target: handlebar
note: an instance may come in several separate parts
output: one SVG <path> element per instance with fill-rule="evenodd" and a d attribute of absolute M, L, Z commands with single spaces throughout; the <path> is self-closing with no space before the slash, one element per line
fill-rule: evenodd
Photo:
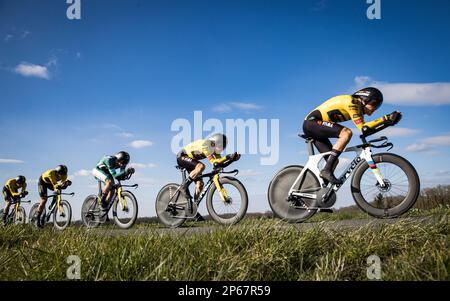
<path fill-rule="evenodd" d="M 218 174 L 234 174 L 235 176 L 238 175 L 239 171 L 240 170 L 235 169 L 231 171 L 224 171 L 223 168 L 214 168 L 212 172 L 205 174 L 201 175 L 201 179 L 202 178 L 212 177 Z"/>
<path fill-rule="evenodd" d="M 137 189 L 139 185 L 138 184 L 135 184 L 131 185 L 119 185 L 123 187 L 128 187 Z"/>
<path fill-rule="evenodd" d="M 116 179 L 120 182 L 122 181 L 126 181 L 128 180 L 132 177 L 133 173 L 129 173 L 129 174 L 120 179 Z"/>
<path fill-rule="evenodd" d="M 55 197 L 56 196 L 61 195 L 74 196 L 75 194 L 74 192 L 70 193 L 65 193 L 60 192 L 53 194 L 46 197 L 47 198 Z"/>

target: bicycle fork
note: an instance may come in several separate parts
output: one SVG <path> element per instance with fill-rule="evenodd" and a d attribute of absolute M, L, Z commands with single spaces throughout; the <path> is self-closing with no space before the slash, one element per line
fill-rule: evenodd
<path fill-rule="evenodd" d="M 362 152 L 361 156 L 367 163 L 371 169 L 378 183 L 382 188 L 385 187 L 385 183 L 383 178 L 377 166 L 372 157 L 372 152 L 370 148 L 364 148 Z"/>
<path fill-rule="evenodd" d="M 221 182 L 219 180 L 220 178 L 218 174 L 216 174 L 213 179 L 213 181 L 216 187 L 220 194 L 222 201 L 225 203 L 229 201 L 229 197 Z"/>

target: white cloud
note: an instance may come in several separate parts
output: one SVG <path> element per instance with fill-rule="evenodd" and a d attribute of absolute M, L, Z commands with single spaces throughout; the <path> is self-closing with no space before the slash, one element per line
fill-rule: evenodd
<path fill-rule="evenodd" d="M 432 150 L 433 148 L 431 145 L 423 143 L 416 143 L 409 145 L 406 147 L 406 151 L 413 152 L 423 152 Z"/>
<path fill-rule="evenodd" d="M 234 109 L 243 110 L 245 111 L 258 110 L 262 109 L 262 107 L 254 103 L 236 102 L 230 102 L 228 103 L 223 103 L 216 106 L 212 109 L 214 112 L 223 113 L 230 112 Z"/>
<path fill-rule="evenodd" d="M 25 39 L 27 36 L 31 34 L 31 32 L 27 30 L 23 31 L 23 32 L 21 36 L 21 39 Z"/>
<path fill-rule="evenodd" d="M 444 135 L 427 138 L 423 141 L 426 143 L 434 145 L 445 146 L 450 146 L 450 134 L 448 135 Z"/>
<path fill-rule="evenodd" d="M 247 170 L 242 170 L 239 172 L 239 176 L 244 177 L 254 177 L 259 176 L 263 174 L 262 172 L 251 169 L 245 169 Z"/>
<path fill-rule="evenodd" d="M 156 164 L 152 163 L 130 163 L 130 165 L 131 167 L 140 169 L 147 168 L 156 168 L 157 166 Z"/>
<path fill-rule="evenodd" d="M 110 129 L 121 130 L 121 127 L 115 124 L 109 123 L 105 123 L 107 124 L 103 124 L 101 127 L 106 129 Z"/>
<path fill-rule="evenodd" d="M 256 104 L 252 103 L 235 102 L 231 102 L 230 105 L 238 109 L 245 110 L 258 110 L 262 108 L 262 107 Z"/>
<path fill-rule="evenodd" d="M 7 43 L 13 38 L 13 35 L 9 34 L 7 34 L 4 39 L 4 42 Z"/>
<path fill-rule="evenodd" d="M 0 164 L 20 164 L 25 163 L 25 162 L 21 160 L 11 159 L 0 159 Z"/>
<path fill-rule="evenodd" d="M 215 112 L 222 113 L 233 111 L 232 110 L 231 106 L 230 106 L 226 104 L 220 104 L 216 106 L 211 109 Z"/>
<path fill-rule="evenodd" d="M 153 142 L 146 140 L 134 140 L 136 141 L 132 141 L 130 144 L 131 147 L 139 149 L 142 148 L 149 147 L 153 145 Z"/>
<path fill-rule="evenodd" d="M 328 7 L 327 2 L 327 0 L 320 0 L 316 2 L 314 7 L 311 9 L 316 12 L 321 11 L 327 8 Z"/>
<path fill-rule="evenodd" d="M 450 104 L 450 82 L 420 83 L 393 83 L 377 81 L 367 76 L 357 76 L 354 80 L 356 87 L 351 91 L 367 86 L 373 86 L 378 88 L 383 92 L 386 103 L 401 105 L 415 106 L 428 105 L 446 105 Z"/>
<path fill-rule="evenodd" d="M 15 67 L 14 72 L 23 76 L 28 77 L 35 77 L 40 78 L 47 79 L 51 78 L 48 70 L 46 66 L 37 65 L 29 63 L 23 62 L 22 63 Z"/>
<path fill-rule="evenodd" d="M 81 58 L 81 53 L 79 52 L 76 53 L 76 57 L 77 59 Z"/>
<path fill-rule="evenodd" d="M 133 133 L 125 132 L 118 132 L 120 133 L 116 133 L 116 136 L 124 138 L 130 138 L 134 137 L 134 134 Z"/>
<path fill-rule="evenodd" d="M 412 152 L 422 152 L 429 151 L 433 150 L 436 146 L 450 146 L 450 134 L 446 134 L 448 135 L 443 135 L 431 137 L 422 140 L 413 144 L 407 146 L 405 150 Z"/>
<path fill-rule="evenodd" d="M 58 58 L 54 56 L 52 56 L 49 60 L 46 65 L 47 67 L 56 66 L 58 62 Z"/>
<path fill-rule="evenodd" d="M 419 133 L 421 131 L 419 130 L 414 129 L 399 127 L 390 127 L 386 129 L 379 133 L 379 136 L 396 137 L 408 137 L 413 136 Z"/>
<path fill-rule="evenodd" d="M 82 169 L 74 173 L 74 176 L 78 176 L 83 177 L 90 176 L 92 175 L 91 171 L 84 169 Z"/>

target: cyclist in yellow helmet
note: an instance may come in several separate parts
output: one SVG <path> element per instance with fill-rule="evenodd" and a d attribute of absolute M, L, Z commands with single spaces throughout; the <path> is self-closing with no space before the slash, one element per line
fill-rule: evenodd
<path fill-rule="evenodd" d="M 320 175 L 323 179 L 333 184 L 342 184 L 342 181 L 338 179 L 334 176 L 334 170 L 338 163 L 338 158 L 352 137 L 352 131 L 348 128 L 339 124 L 341 122 L 352 120 L 358 129 L 366 136 L 370 135 L 383 129 L 388 126 L 394 125 L 398 123 L 402 116 L 400 112 L 396 111 L 375 120 L 369 122 L 365 122 L 364 115 L 370 116 L 383 104 L 383 96 L 380 90 L 372 87 L 368 87 L 360 90 L 352 95 L 342 95 L 331 98 L 308 114 L 303 123 L 303 130 L 306 135 L 314 139 L 314 143 L 318 150 L 322 153 L 331 151 L 331 154 L 326 158 L 327 162 Z M 328 138 L 338 138 L 337 142 L 333 145 Z"/>
<path fill-rule="evenodd" d="M 12 200 L 25 197 L 29 193 L 26 191 L 27 185 L 25 176 L 20 175 L 15 178 L 9 179 L 6 183 L 3 188 L 3 193 L 5 202 L 4 213 L 3 211 L 2 222 L 3 226 L 6 226 L 7 222 L 7 218 Z M 19 189 L 21 190 L 19 193 Z"/>
<path fill-rule="evenodd" d="M 67 179 L 68 174 L 68 170 L 67 166 L 63 165 L 59 165 L 54 169 L 48 170 L 41 175 L 38 181 L 38 188 L 41 199 L 40 205 L 39 205 L 36 218 L 36 226 L 40 228 L 43 227 L 41 220 L 41 216 L 46 204 L 48 197 L 48 190 L 54 191 L 59 190 L 65 189 L 73 183 Z"/>

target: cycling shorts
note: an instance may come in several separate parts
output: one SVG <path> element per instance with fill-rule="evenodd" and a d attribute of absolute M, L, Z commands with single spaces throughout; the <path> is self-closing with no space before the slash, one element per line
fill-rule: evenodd
<path fill-rule="evenodd" d="M 53 185 L 45 182 L 42 177 L 40 177 L 38 182 L 38 186 L 39 196 L 42 198 L 47 197 L 47 190 L 49 190 L 53 191 Z"/>
<path fill-rule="evenodd" d="M 197 160 L 191 158 L 184 153 L 182 152 L 180 152 L 177 156 L 177 162 L 178 166 L 179 166 L 186 169 L 188 172 L 192 172 L 200 162 L 201 161 Z"/>
<path fill-rule="evenodd" d="M 3 187 L 3 191 L 2 191 L 5 201 L 7 200 L 11 200 L 13 197 L 9 189 L 5 187 Z"/>
<path fill-rule="evenodd" d="M 338 138 L 341 132 L 345 127 L 339 124 L 330 122 L 325 122 L 316 116 L 309 116 L 309 119 L 305 120 L 303 124 L 303 130 L 305 135 L 314 139 L 314 145 L 316 146 L 320 153 L 328 152 L 332 150 L 332 144 L 329 138 Z"/>
<path fill-rule="evenodd" d="M 93 176 L 98 180 L 104 183 L 108 180 L 112 181 L 114 184 L 114 178 L 108 170 L 100 169 L 96 167 L 92 171 Z"/>

